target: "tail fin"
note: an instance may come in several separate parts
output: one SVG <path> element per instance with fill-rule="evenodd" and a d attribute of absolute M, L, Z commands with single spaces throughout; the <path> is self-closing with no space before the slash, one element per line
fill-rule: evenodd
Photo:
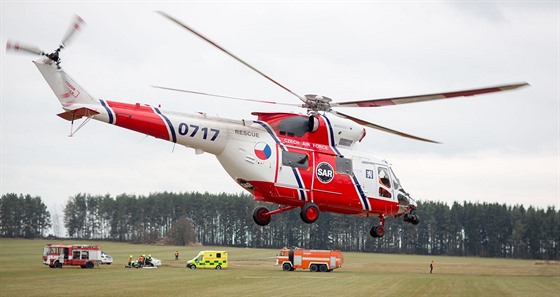
<path fill-rule="evenodd" d="M 42 61 L 34 61 L 34 63 L 45 79 L 53 91 L 64 108 L 66 109 L 75 104 L 89 104 L 98 105 L 101 103 L 91 96 L 59 67 L 54 63 L 48 63 L 52 61 L 46 59 Z"/>

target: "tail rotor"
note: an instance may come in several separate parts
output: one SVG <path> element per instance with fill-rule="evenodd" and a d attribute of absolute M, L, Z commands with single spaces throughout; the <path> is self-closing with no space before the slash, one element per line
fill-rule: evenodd
<path fill-rule="evenodd" d="M 71 25 L 68 30 L 61 42 L 60 46 L 51 53 L 47 53 L 35 46 L 22 43 L 16 41 L 8 40 L 6 47 L 6 51 L 10 52 L 19 52 L 28 53 L 41 56 L 44 56 L 50 60 L 58 66 L 59 66 L 61 60 L 59 55 L 61 50 L 66 47 L 75 35 L 85 24 L 84 20 L 79 16 L 75 15 Z"/>

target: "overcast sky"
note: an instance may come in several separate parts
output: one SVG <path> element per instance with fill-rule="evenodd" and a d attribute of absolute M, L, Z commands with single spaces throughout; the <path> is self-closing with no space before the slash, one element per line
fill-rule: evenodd
<path fill-rule="evenodd" d="M 558 1 L 496 2 L 275 2 L 159 3 L 96 2 L 84 3 L 1 1 L 1 46 L 11 39 L 36 45 L 49 52 L 58 46 L 75 14 L 80 15 L 88 24 L 62 53 L 62 67 L 95 98 L 136 103 L 161 104 L 163 109 L 206 113 L 234 119 L 254 119 L 252 111 L 306 111 L 276 106 L 230 101 L 153 89 L 151 84 L 296 104 L 298 99 L 153 11 L 162 10 L 185 22 L 299 94 L 322 94 L 336 101 L 346 101 L 450 91 L 528 81 L 532 86 L 514 91 L 459 99 L 377 108 L 346 108 L 341 111 L 390 128 L 442 142 L 438 144 L 428 144 L 368 129 L 366 137 L 357 149 L 383 156 L 394 168 L 406 190 L 416 199 L 447 202 L 466 201 L 560 208 L 559 37 L 560 17 Z M 73 137 L 69 138 L 70 124 L 55 115 L 62 110 L 56 98 L 33 64 L 31 55 L 6 55 L 4 48 L 1 53 L 1 170 L 0 193 L 20 193 L 41 196 L 50 209 L 61 210 L 68 197 L 81 193 L 117 195 L 123 193 L 142 195 L 164 191 L 178 192 L 197 191 L 240 193 L 242 189 L 229 177 L 212 154 L 195 155 L 194 150 L 99 122 L 90 122 Z"/>

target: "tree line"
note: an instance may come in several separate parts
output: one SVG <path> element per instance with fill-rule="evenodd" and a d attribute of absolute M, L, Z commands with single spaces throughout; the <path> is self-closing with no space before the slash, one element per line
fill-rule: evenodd
<path fill-rule="evenodd" d="M 0 199 L 0 236 L 7 237 L 35 238 L 43 236 L 51 226 L 51 216 L 41 198 L 28 195 L 4 194 Z"/>
<path fill-rule="evenodd" d="M 385 227 L 385 237 L 373 239 L 369 234 L 370 227 L 379 223 L 377 218 L 365 218 L 321 212 L 319 219 L 313 224 L 306 224 L 301 221 L 297 209 L 274 216 L 271 224 L 264 227 L 256 225 L 252 218 L 252 209 L 261 204 L 245 194 L 173 193 L 164 192 L 141 196 L 124 194 L 116 196 L 80 194 L 70 197 L 64 208 L 63 222 L 70 238 L 110 240 L 143 243 L 163 242 L 168 244 L 183 245 L 196 242 L 206 245 L 267 248 L 278 248 L 286 246 L 353 251 L 431 255 L 470 256 L 514 258 L 560 259 L 560 213 L 553 206 L 546 209 L 491 203 L 454 202 L 451 206 L 440 202 L 420 201 L 417 213 L 421 219 L 419 226 L 406 223 L 399 218 L 388 218 Z M 39 197 L 18 196 L 9 193 L 0 199 L 0 236 L 12 237 L 42 236 L 51 223 L 45 208 Z M 7 215 L 11 206 L 14 213 L 24 209 L 21 205 L 35 201 L 36 207 L 43 206 L 43 223 L 23 231 L 14 231 L 17 225 L 14 215 Z M 24 215 L 17 215 L 20 221 L 27 220 L 37 212 L 23 211 Z M 31 229 L 40 233 L 29 233 Z"/>

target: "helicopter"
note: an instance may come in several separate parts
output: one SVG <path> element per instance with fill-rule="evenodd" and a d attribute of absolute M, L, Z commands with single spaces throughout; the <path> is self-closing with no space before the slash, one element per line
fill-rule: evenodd
<path fill-rule="evenodd" d="M 159 89 L 203 96 L 210 96 L 252 102 L 283 105 L 305 109 L 306 113 L 280 112 L 251 112 L 256 119 L 229 119 L 210 116 L 205 113 L 188 113 L 167 110 L 146 104 L 121 102 L 94 98 L 61 68 L 61 52 L 85 24 L 84 20 L 76 15 L 60 46 L 49 54 L 36 47 L 9 40 L 6 45 L 6 51 L 30 53 L 40 56 L 34 63 L 60 102 L 63 110 L 58 116 L 70 122 L 72 136 L 92 119 L 131 130 L 193 149 L 197 154 L 206 153 L 215 155 L 221 165 L 237 184 L 252 195 L 256 201 L 279 205 L 272 210 L 265 206 L 257 206 L 251 215 L 256 225 L 265 226 L 271 223 L 272 216 L 288 211 L 299 209 L 301 220 L 309 224 L 316 222 L 322 212 L 379 218 L 379 224 L 372 226 L 369 232 L 372 237 L 379 238 L 385 234 L 385 219 L 389 217 L 401 218 L 406 222 L 416 225 L 421 221 L 416 211 L 418 204 L 404 188 L 390 164 L 382 158 L 371 153 L 357 150 L 357 146 L 366 135 L 366 127 L 419 141 L 434 143 L 439 142 L 398 131 L 357 118 L 337 110 L 346 107 L 380 107 L 476 95 L 516 89 L 530 84 L 525 82 L 459 91 L 354 101 L 335 102 L 329 97 L 312 94 L 300 95 L 259 70 L 186 24 L 164 12 L 157 13 L 223 52 L 297 98 L 301 103 L 283 103 L 228 96 L 161 86 L 152 86 Z M 74 122 L 82 119 L 78 127 L 74 129 Z"/>

